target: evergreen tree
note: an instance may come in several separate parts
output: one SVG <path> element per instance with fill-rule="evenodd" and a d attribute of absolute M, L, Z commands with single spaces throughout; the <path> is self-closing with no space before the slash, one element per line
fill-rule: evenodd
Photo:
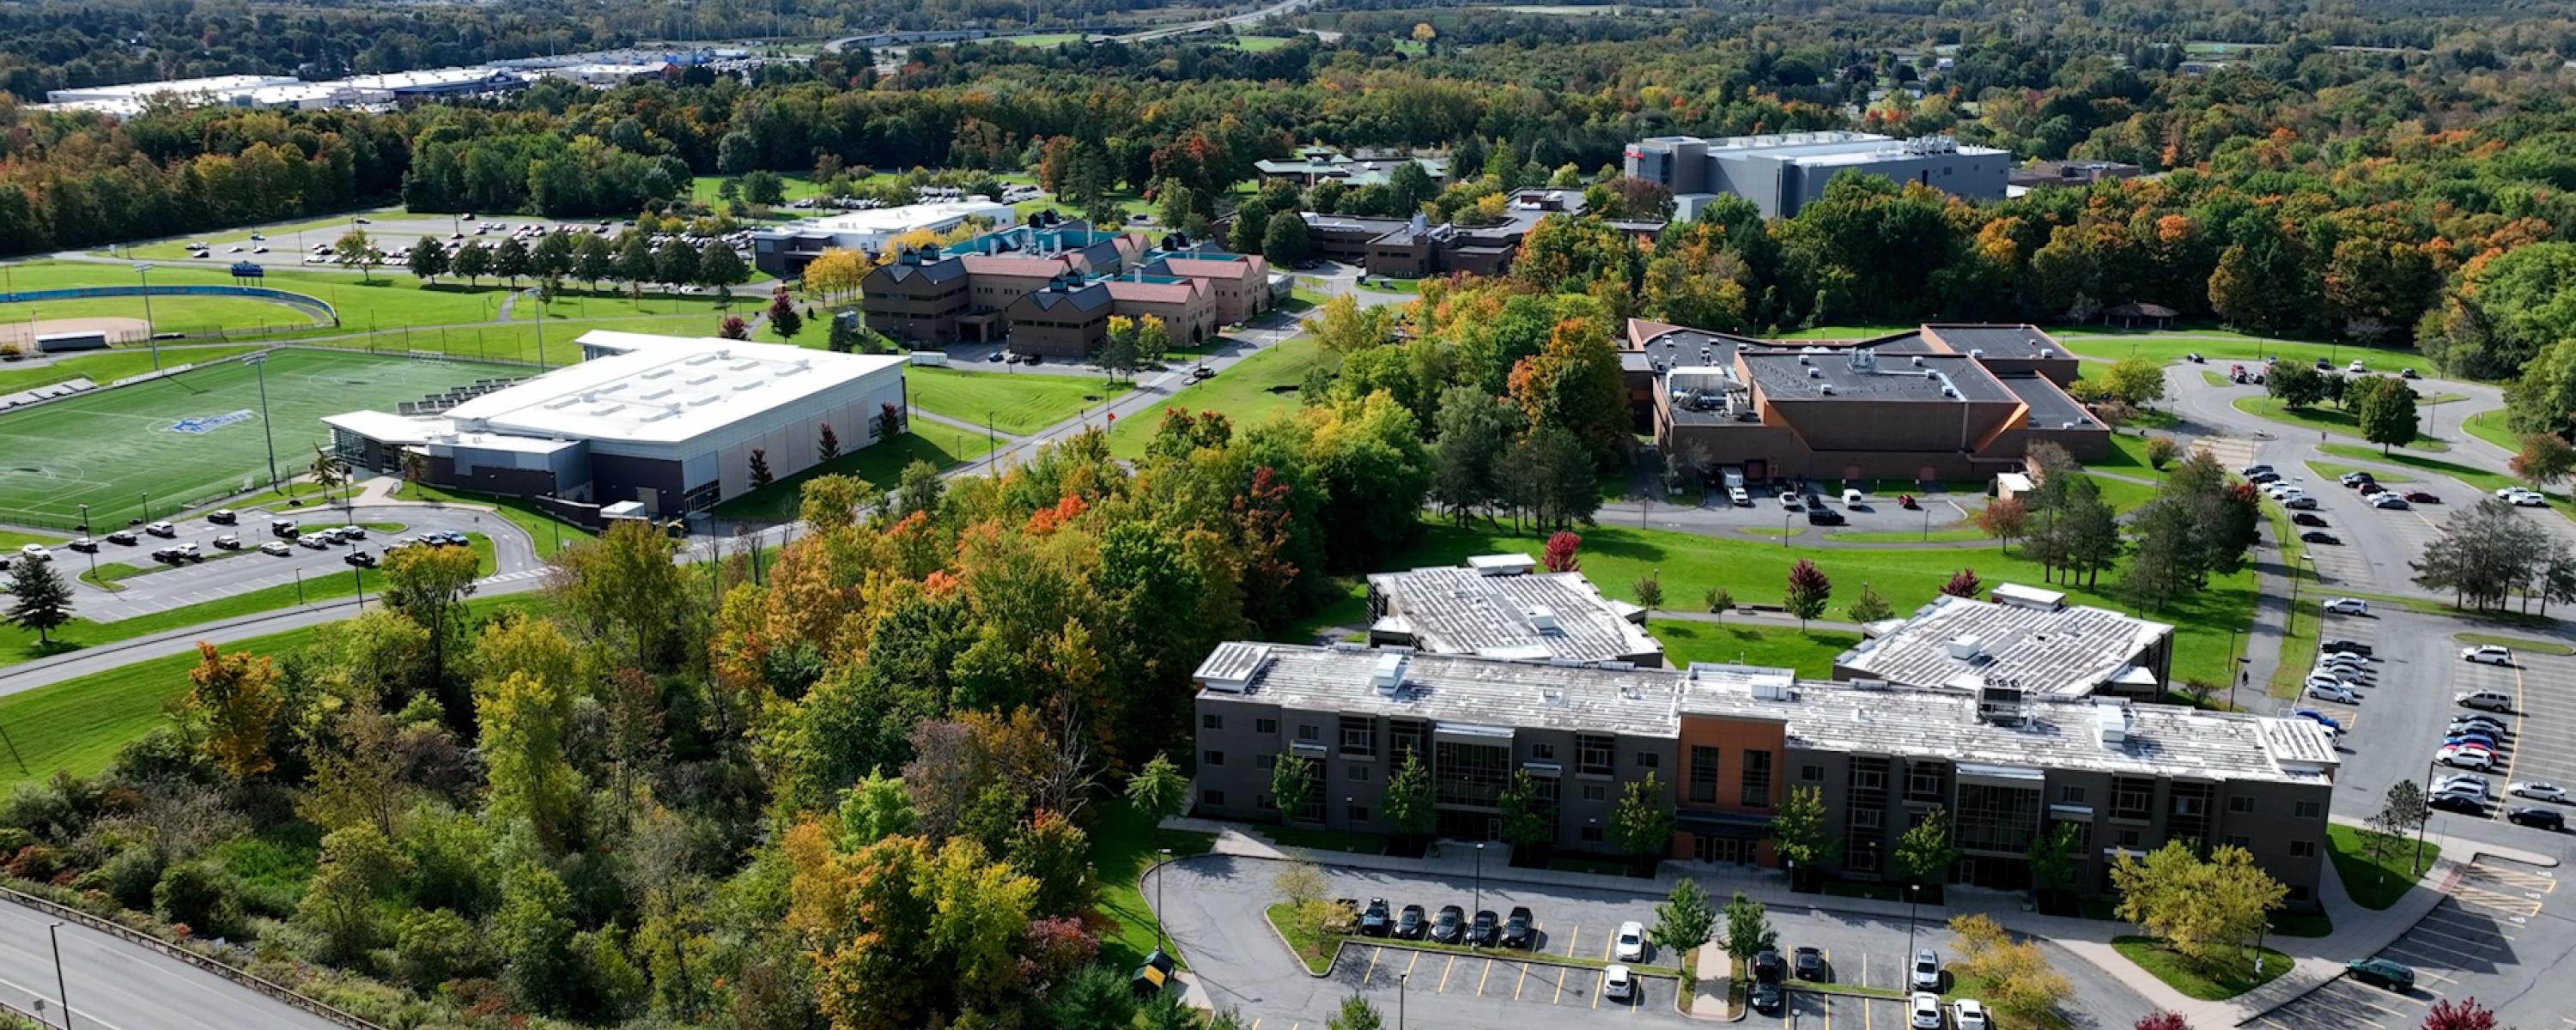
<path fill-rule="evenodd" d="M 23 630 L 38 632 L 40 645 L 50 645 L 50 632 L 72 619 L 73 597 L 67 581 L 53 566 L 52 561 L 21 556 L 11 567 L 9 621 Z"/>

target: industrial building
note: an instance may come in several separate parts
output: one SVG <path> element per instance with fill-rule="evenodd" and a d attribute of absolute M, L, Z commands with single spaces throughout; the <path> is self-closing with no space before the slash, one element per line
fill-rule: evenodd
<path fill-rule="evenodd" d="M 1866 640 L 1835 658 L 1833 674 L 1839 680 L 1875 679 L 1910 687 L 2010 686 L 2029 694 L 2077 697 L 2100 694 L 2144 700 L 2162 699 L 2169 685 L 2175 626 L 2096 607 L 2067 604 L 2063 592 L 2002 583 L 1989 592 L 1990 601 L 1944 594 L 1904 619 L 1866 626 Z"/>
<path fill-rule="evenodd" d="M 635 501 L 648 516 L 671 517 L 743 495 L 763 476 L 781 480 L 822 461 L 822 428 L 828 425 L 844 454 L 879 441 L 886 430 L 884 412 L 896 412 L 896 431 L 907 405 L 902 357 L 860 355 L 714 338 L 684 338 L 598 330 L 581 337 L 586 361 L 468 396 L 435 398 L 396 413 L 361 411 L 327 417 L 337 454 L 354 468 L 403 473 L 405 454 L 416 454 L 431 486 L 554 500 L 592 508 Z"/>
<path fill-rule="evenodd" d="M 1531 775 L 1559 849 L 1611 853 L 1613 812 L 1627 784 L 1654 774 L 1677 823 L 1665 860 L 1774 866 L 1773 819 L 1790 789 L 1816 789 L 1841 852 L 1826 872 L 1860 881 L 1892 878 L 1895 840 L 1937 807 L 1949 815 L 1959 856 L 1947 880 L 2005 889 L 2029 887 L 2029 844 L 2060 825 L 2074 827 L 2075 891 L 2108 894 L 2114 855 L 2141 855 L 2173 840 L 2239 845 L 2287 889 L 2290 908 L 2315 911 L 2323 873 L 2328 803 L 2340 760 L 2325 727 L 2310 721 L 2105 699 L 2039 695 L 1989 685 L 1976 691 L 1798 680 L 1790 669 L 1698 664 L 1682 670 L 1418 653 L 1348 644 L 1326 647 L 1238 642 L 1218 645 L 1196 671 L 1194 814 L 1365 833 L 1393 832 L 1382 798 L 1393 771 L 1414 755 L 1428 766 L 1440 836 L 1479 841 L 1500 838 L 1502 793 L 1518 772 Z M 1301 811 L 1278 812 L 1270 787 L 1281 756 L 1307 759 L 1312 777 Z"/>
<path fill-rule="evenodd" d="M 2043 332 L 2028 325 L 1933 325 L 1862 341 L 1771 341 L 1631 319 L 1622 368 L 1632 402 L 1663 448 L 1704 473 L 1733 466 L 1750 479 L 1796 478 L 1856 480 L 1980 481 L 2021 468 L 2031 442 L 2056 442 L 2079 460 L 2095 460 L 2110 452 L 2109 427 L 2064 389 L 2077 375 L 2076 357 Z"/>
<path fill-rule="evenodd" d="M 1638 606 L 1605 598 L 1591 581 L 1579 572 L 1535 573 L 1536 562 L 1524 553 L 1472 556 L 1464 566 L 1431 567 L 1368 576 L 1369 643 L 1380 646 L 1400 646 L 1436 654 L 1466 654 L 1527 660 L 1616 661 L 1651 667 L 1663 665 L 1664 647 L 1643 628 L 1647 612 Z"/>
<path fill-rule="evenodd" d="M 1005 228 L 1018 224 L 1018 214 L 1012 206 L 978 195 L 963 198 L 833 214 L 752 232 L 753 263 L 760 271 L 787 278 L 800 273 L 805 265 L 829 249 L 845 249 L 874 254 L 885 250 L 896 238 L 915 231 L 946 233 L 965 225 L 969 219 L 983 219 L 989 226 Z"/>
<path fill-rule="evenodd" d="M 1285 181 L 1303 187 L 1311 187 L 1323 181 L 1339 181 L 1352 188 L 1390 183 L 1394 168 L 1408 162 L 1418 165 L 1433 184 L 1446 184 L 1450 160 L 1444 156 L 1425 156 L 1366 154 L 1350 156 L 1326 147 L 1300 148 L 1293 159 L 1264 159 L 1255 162 L 1255 167 L 1264 182 Z"/>
<path fill-rule="evenodd" d="M 1901 140 L 1867 132 L 1824 131 L 1712 138 L 1674 136 L 1649 138 L 1629 145 L 1625 154 L 1625 175 L 1663 185 L 1675 195 L 1678 219 L 1691 220 L 1708 198 L 1727 193 L 1752 201 L 1766 218 L 1787 218 L 1821 197 L 1830 178 L 1848 169 L 1901 183 L 1918 183 L 1967 199 L 1996 200 L 2004 198 L 2013 155 L 2000 149 L 1963 144 L 1945 135 Z"/>

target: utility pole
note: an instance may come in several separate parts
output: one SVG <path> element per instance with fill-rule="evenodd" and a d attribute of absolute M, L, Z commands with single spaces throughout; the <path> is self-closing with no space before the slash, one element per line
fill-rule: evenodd
<path fill-rule="evenodd" d="M 72 1010 L 68 1003 L 67 988 L 60 952 L 58 931 L 63 924 L 59 921 L 51 921 L 48 926 L 48 933 L 57 974 L 58 998 L 63 1010 L 63 1030 L 70 1030 Z"/>

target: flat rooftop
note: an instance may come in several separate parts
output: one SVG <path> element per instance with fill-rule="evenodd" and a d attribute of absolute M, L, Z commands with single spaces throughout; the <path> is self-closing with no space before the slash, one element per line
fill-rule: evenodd
<path fill-rule="evenodd" d="M 2047 429 L 2078 428 L 2103 428 L 2088 410 L 2048 379 L 2034 373 L 1998 375 L 1996 380 L 2021 400 L 2030 410 L 2029 421 L 2032 428 Z"/>
<path fill-rule="evenodd" d="M 2050 592 L 2031 591 L 2039 600 L 2033 603 L 2004 603 L 1943 595 L 1891 628 L 1835 658 L 1838 673 L 1921 687 L 1949 687 L 1974 678 L 1996 686 L 2013 686 L 2032 694 L 2082 696 L 2129 676 L 2131 686 L 2157 686 L 2150 671 L 2131 668 L 2145 652 L 2172 637 L 2175 627 L 2100 608 L 2076 605 L 2045 606 Z"/>
<path fill-rule="evenodd" d="M 2016 359 L 2073 359 L 2074 355 L 2046 333 L 2031 325 L 1947 324 L 1931 324 L 1924 327 L 1924 333 L 1935 336 L 1953 352 L 1967 354 L 1980 353 L 1986 357 Z"/>
<path fill-rule="evenodd" d="M 486 432 L 523 436 L 669 443 L 687 440 L 760 413 L 904 364 L 904 357 L 843 354 L 798 347 L 710 338 L 687 338 L 597 330 L 582 335 L 583 347 L 622 351 L 562 368 L 459 404 L 443 415 L 461 433 Z"/>
<path fill-rule="evenodd" d="M 1824 388 L 1830 388 L 1832 397 L 1888 401 L 1967 401 L 1996 402 L 2016 400 L 1979 362 L 1964 355 L 1922 355 L 1877 357 L 1866 352 L 1845 350 L 1825 353 L 1745 353 L 1741 359 L 1758 387 L 1771 400 L 1809 399 L 1827 395 Z"/>
<path fill-rule="evenodd" d="M 962 200 L 938 201 L 891 207 L 844 212 L 791 223 L 770 231 L 792 235 L 802 232 L 894 234 L 952 219 L 983 215 L 1005 220 L 1014 217 L 1011 206 L 978 197 L 970 197 Z"/>
<path fill-rule="evenodd" d="M 1641 610 L 1607 598 L 1581 573 L 1512 573 L 1488 575 L 1471 568 L 1448 566 L 1369 575 L 1371 596 L 1384 603 L 1386 614 L 1372 623 L 1371 631 L 1406 634 L 1420 651 L 1530 660 L 1561 659 L 1580 661 L 1619 660 L 1641 655 L 1662 655 L 1662 645 L 1631 619 Z"/>
<path fill-rule="evenodd" d="M 2304 720 L 2072 698 L 2026 697 L 2021 717 L 2008 723 L 1980 718 L 1977 696 L 1956 691 L 1864 686 L 1798 679 L 1786 668 L 1700 664 L 1684 670 L 1521 662 L 1470 656 L 1407 653 L 1400 688 L 1381 694 L 1373 681 L 1388 652 L 1347 644 L 1328 647 L 1230 642 L 1217 647 L 1196 673 L 1202 699 L 1242 698 L 1287 709 L 1427 720 L 1444 729 L 1466 732 L 1534 728 L 1676 739 L 1684 715 L 1781 723 L 1792 747 L 1980 764 L 2016 770 L 2081 770 L 2126 774 L 2325 785 L 2339 761 L 2323 726 Z"/>

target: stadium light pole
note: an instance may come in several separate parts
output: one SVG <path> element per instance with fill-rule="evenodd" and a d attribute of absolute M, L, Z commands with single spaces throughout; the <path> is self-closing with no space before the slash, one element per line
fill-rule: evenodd
<path fill-rule="evenodd" d="M 256 369 L 261 412 L 260 416 L 266 445 L 271 489 L 275 489 L 279 483 L 276 465 L 273 435 L 265 390 L 264 367 L 267 355 L 263 352 L 246 357 L 245 362 Z"/>
<path fill-rule="evenodd" d="M 141 285 L 145 314 L 147 342 L 151 351 L 154 371 L 160 370 L 160 359 L 158 354 L 157 339 L 153 326 L 148 278 L 148 273 L 153 267 L 147 262 L 137 262 L 132 266 Z"/>

